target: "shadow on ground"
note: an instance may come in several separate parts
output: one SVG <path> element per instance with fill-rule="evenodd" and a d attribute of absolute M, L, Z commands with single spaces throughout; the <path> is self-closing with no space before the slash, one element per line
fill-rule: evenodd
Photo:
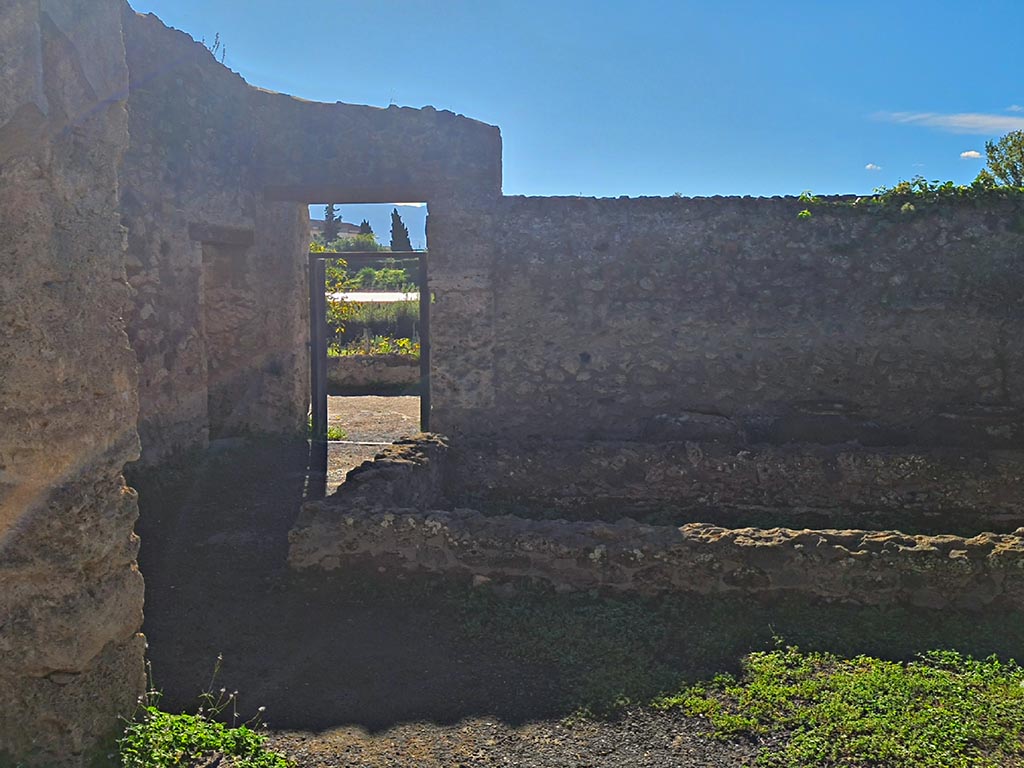
<path fill-rule="evenodd" d="M 245 717 L 262 704 L 273 727 L 314 730 L 355 723 L 374 731 L 412 720 L 451 723 L 467 717 L 490 716 L 512 724 L 563 716 L 583 707 L 608 717 L 626 700 L 636 703 L 690 681 L 737 670 L 745 653 L 772 646 L 778 637 L 804 648 L 902 659 L 932 648 L 956 648 L 972 654 L 1024 658 L 1024 616 L 1018 613 L 991 615 L 813 604 L 797 598 L 769 601 L 691 597 L 632 599 L 591 594 L 557 595 L 543 589 L 472 589 L 468 585 L 364 567 L 330 579 L 291 579 L 286 571 L 287 535 L 306 493 L 308 454 L 307 445 L 249 442 L 208 456 L 179 474 L 130 478 L 140 493 L 141 568 L 146 579 L 146 631 L 155 684 L 165 692 L 166 708 L 194 710 L 197 694 L 211 687 L 210 676 L 219 653 L 225 661 L 213 689 L 239 690 Z"/>

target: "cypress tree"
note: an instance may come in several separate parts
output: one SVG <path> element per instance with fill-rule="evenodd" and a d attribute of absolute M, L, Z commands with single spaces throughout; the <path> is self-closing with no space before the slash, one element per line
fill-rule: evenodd
<path fill-rule="evenodd" d="M 391 232 L 391 251 L 413 251 L 407 228 L 403 222 L 397 208 L 394 208 L 391 217 L 392 221 Z"/>
<path fill-rule="evenodd" d="M 323 232 L 323 238 L 326 245 L 337 239 L 339 231 L 338 227 L 341 217 L 336 215 L 335 204 L 332 203 L 325 206 L 325 216 Z"/>
<path fill-rule="evenodd" d="M 363 219 L 359 226 L 359 235 L 373 235 L 374 233 L 372 228 L 367 219 Z"/>

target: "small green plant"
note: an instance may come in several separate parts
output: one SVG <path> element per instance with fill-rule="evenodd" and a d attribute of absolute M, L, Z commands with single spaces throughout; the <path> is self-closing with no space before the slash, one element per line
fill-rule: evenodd
<path fill-rule="evenodd" d="M 419 342 L 408 338 L 395 338 L 388 336 L 374 336 L 355 340 L 342 347 L 334 345 L 328 348 L 328 355 L 334 357 L 359 356 L 374 356 L 395 355 L 419 358 L 421 346 Z"/>
<path fill-rule="evenodd" d="M 365 267 L 359 270 L 351 280 L 351 285 L 353 289 L 367 290 L 411 292 L 416 290 L 415 278 L 405 269 L 385 266 L 377 270 L 372 267 Z"/>
<path fill-rule="evenodd" d="M 335 425 L 328 425 L 327 429 L 326 438 L 329 441 L 337 441 L 346 440 L 348 437 L 347 432 L 343 429 Z M 307 418 L 307 437 L 312 437 L 312 419 L 311 416 Z"/>
<path fill-rule="evenodd" d="M 827 765 L 878 766 L 989 766 L 1018 765 L 1024 752 L 1024 671 L 1012 661 L 1004 663 L 994 656 L 980 661 L 953 651 L 932 651 L 906 663 L 861 656 L 847 659 L 826 653 L 806 653 L 792 647 L 747 655 L 741 679 L 721 675 L 707 684 L 693 686 L 653 702 L 659 708 L 681 707 L 688 715 L 706 717 L 714 727 L 716 737 L 757 736 L 773 732 L 785 735 L 784 747 L 759 754 L 758 764 L 796 768 Z"/>
<path fill-rule="evenodd" d="M 808 209 L 803 209 L 797 214 L 797 218 L 803 220 L 809 219 L 813 216 L 812 212 Z"/>
<path fill-rule="evenodd" d="M 994 180 L 981 176 L 970 184 L 958 185 L 952 181 L 928 180 L 921 176 L 916 176 L 908 181 L 901 181 L 892 187 L 877 187 L 871 196 L 857 198 L 851 202 L 842 202 L 834 204 L 853 207 L 870 206 L 896 206 L 903 212 L 914 211 L 917 206 L 933 204 L 952 200 L 1021 199 L 1024 195 L 1024 187 L 1004 186 L 996 184 Z"/>
<path fill-rule="evenodd" d="M 220 760 L 234 768 L 288 768 L 293 765 L 283 756 L 267 748 L 265 736 L 258 731 L 266 726 L 261 721 L 264 708 L 260 707 L 254 717 L 238 725 L 238 694 L 222 688 L 217 692 L 212 689 L 223 658 L 218 656 L 210 686 L 200 697 L 200 706 L 196 714 L 174 714 L 159 709 L 161 694 L 154 690 L 149 691 L 134 718 L 127 723 L 123 737 L 117 742 L 121 768 L 169 768 L 201 762 L 212 764 Z M 230 716 L 231 725 L 220 722 Z"/>

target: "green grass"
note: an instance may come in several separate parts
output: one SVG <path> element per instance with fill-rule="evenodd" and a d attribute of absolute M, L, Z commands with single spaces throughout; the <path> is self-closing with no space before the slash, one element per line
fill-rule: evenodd
<path fill-rule="evenodd" d="M 827 604 L 797 597 L 766 601 L 738 597 L 679 595 L 651 598 L 580 594 L 555 594 L 546 590 L 520 590 L 508 596 L 483 588 L 465 592 L 452 591 L 449 597 L 467 640 L 548 671 L 559 687 L 565 711 L 584 711 L 596 716 L 613 714 L 625 705 L 639 705 L 722 673 L 740 674 L 748 654 L 773 650 L 778 635 L 806 649 L 852 658 L 863 654 L 904 663 L 934 648 L 953 648 L 977 658 L 997 654 L 1004 658 L 1024 656 L 1024 614 L 1017 612 L 981 613 Z"/>
<path fill-rule="evenodd" d="M 565 711 L 589 718 L 613 716 L 625 706 L 651 705 L 709 718 L 719 739 L 771 737 L 759 760 L 765 766 L 1024 766 L 1024 669 L 998 658 L 1020 658 L 1024 650 L 1024 615 L 1017 612 L 980 613 L 827 604 L 794 598 L 768 602 L 730 597 L 673 596 L 647 599 L 527 590 L 502 595 L 485 587 L 460 596 L 455 593 L 467 639 L 546 670 L 563 695 Z M 778 634 L 811 650 L 778 648 Z"/>
<path fill-rule="evenodd" d="M 1013 662 L 1002 663 L 995 656 L 979 661 L 952 651 L 927 653 L 910 662 L 887 661 L 865 656 L 843 658 L 827 653 L 804 653 L 793 647 L 748 655 L 741 678 L 719 677 L 710 684 L 688 688 L 675 695 L 658 698 L 654 705 L 664 709 L 679 707 L 688 714 L 708 717 L 720 739 L 776 733 L 784 735 L 780 748 L 764 749 L 757 759 L 760 765 L 796 767 L 829 765 L 910 767 L 915 766 L 1000 766 L 1024 764 L 1024 671 Z"/>

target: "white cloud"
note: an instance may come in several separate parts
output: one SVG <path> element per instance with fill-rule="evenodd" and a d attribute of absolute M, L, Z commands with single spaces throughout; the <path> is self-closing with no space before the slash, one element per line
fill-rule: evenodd
<path fill-rule="evenodd" d="M 878 171 L 882 170 L 882 167 L 876 164 L 872 163 L 865 164 L 865 170 L 870 171 Z"/>
<path fill-rule="evenodd" d="M 417 208 L 426 206 L 426 203 L 420 202 L 398 202 L 393 204 L 398 207 L 413 207 Z"/>
<path fill-rule="evenodd" d="M 969 150 L 960 153 L 960 157 L 963 159 L 978 159 L 982 157 L 981 153 L 976 150 Z"/>
<path fill-rule="evenodd" d="M 1015 104 L 1008 106 L 1006 111 L 1013 112 L 1024 112 L 1024 106 Z"/>
<path fill-rule="evenodd" d="M 881 112 L 874 115 L 875 119 L 902 124 L 918 125 L 960 134 L 985 135 L 1000 134 L 1016 130 L 1024 130 L 1024 117 L 979 113 L 954 113 L 950 114 L 903 112 Z"/>

